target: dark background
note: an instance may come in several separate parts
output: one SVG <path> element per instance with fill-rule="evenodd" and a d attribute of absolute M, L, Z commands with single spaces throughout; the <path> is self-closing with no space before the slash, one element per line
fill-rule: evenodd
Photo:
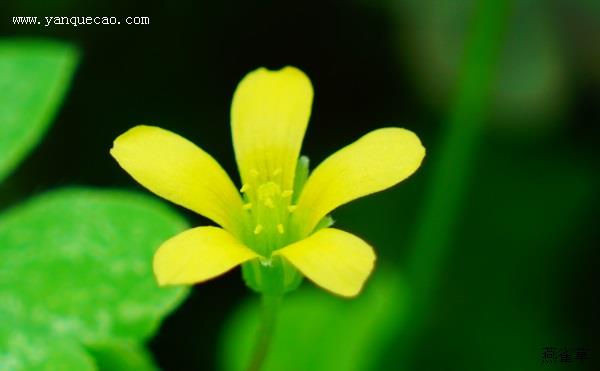
<path fill-rule="evenodd" d="M 429 152 L 425 164 L 410 180 L 394 190 L 343 207 L 335 216 L 340 227 L 369 237 L 379 252 L 379 259 L 403 266 L 432 172 L 457 83 L 457 76 L 475 1 L 268 1 L 180 2 L 146 1 L 141 5 L 131 1 L 3 1 L 0 5 L 0 35 L 52 38 L 71 41 L 80 47 L 83 58 L 69 94 L 49 134 L 35 152 L 2 187 L 0 202 L 11 204 L 45 190 L 71 184 L 141 189 L 109 156 L 108 151 L 115 137 L 136 124 L 156 125 L 181 134 L 214 155 L 236 181 L 237 175 L 230 138 L 229 107 L 235 86 L 246 73 L 260 66 L 275 68 L 293 64 L 307 73 L 315 88 L 315 102 L 303 150 L 315 165 L 330 153 L 371 130 L 386 125 L 402 126 L 417 132 Z M 593 368 L 600 354 L 598 335 L 598 215 L 600 96 L 600 7 L 596 1 L 514 1 L 509 15 L 482 135 L 474 152 L 460 207 L 435 290 L 435 309 L 428 314 L 418 345 L 405 365 L 414 370 L 527 369 L 522 361 L 528 357 L 537 361 L 543 346 L 591 348 L 591 361 L 564 369 Z M 235 273 L 196 287 L 188 300 L 166 320 L 150 346 L 160 366 L 168 370 L 215 369 L 218 339 L 224 320 L 249 292 Z M 151 25 L 89 26 L 15 26 L 9 19 L 16 16 L 149 16 Z M 193 225 L 209 223 L 182 209 Z M 392 344 L 382 365 L 394 365 Z"/>

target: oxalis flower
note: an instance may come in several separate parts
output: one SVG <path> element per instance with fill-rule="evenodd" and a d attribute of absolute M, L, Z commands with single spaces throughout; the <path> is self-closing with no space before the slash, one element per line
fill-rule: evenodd
<path fill-rule="evenodd" d="M 227 174 L 211 156 L 187 140 L 167 130 L 150 126 L 136 126 L 117 138 L 110 152 L 122 168 L 142 185 L 163 198 L 187 208 L 212 220 L 221 227 L 206 226 L 193 228 L 173 237 L 162 244 L 154 257 L 153 267 L 159 285 L 195 284 L 220 275 L 241 264 L 245 281 L 252 289 L 266 294 L 279 295 L 297 287 L 304 276 L 333 293 L 348 297 L 357 295 L 374 267 L 375 253 L 366 242 L 351 234 L 331 227 L 332 221 L 328 214 L 337 207 L 360 197 L 391 187 L 411 175 L 421 164 L 425 151 L 417 136 L 410 131 L 399 128 L 383 128 L 371 132 L 327 158 L 308 177 L 308 158 L 298 156 L 309 119 L 313 97 L 312 83 L 303 72 L 291 66 L 276 71 L 261 68 L 250 73 L 239 83 L 234 95 L 231 110 L 231 123 L 234 148 L 242 184 L 239 192 Z"/>

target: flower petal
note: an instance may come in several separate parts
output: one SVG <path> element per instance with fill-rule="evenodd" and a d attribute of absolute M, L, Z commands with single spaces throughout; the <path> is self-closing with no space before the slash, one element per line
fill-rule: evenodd
<path fill-rule="evenodd" d="M 161 245 L 154 257 L 153 269 L 159 285 L 192 284 L 208 280 L 224 273 L 242 263 L 258 256 L 255 252 L 246 247 L 225 230 L 215 227 L 198 227 L 183 232 L 168 240 Z"/>
<path fill-rule="evenodd" d="M 274 252 L 274 255 L 281 255 L 288 260 L 307 277 L 321 287 L 340 295 L 349 297 L 357 295 L 374 267 L 375 255 L 371 247 L 361 239 L 349 233 L 334 228 L 325 228 L 305 239 L 287 246 Z"/>
<path fill-rule="evenodd" d="M 293 67 L 286 67 L 276 72 L 261 68 L 249 73 L 239 84 L 234 95 L 231 110 L 231 120 L 233 140 L 236 157 L 243 184 L 254 184 L 258 178 L 259 184 L 271 180 L 281 179 L 279 183 L 283 190 L 292 190 L 296 164 L 310 115 L 313 93 L 311 82 L 303 72 Z"/>
<path fill-rule="evenodd" d="M 334 209 L 343 204 L 363 196 L 383 190 L 396 184 L 411 175 L 420 165 L 425 154 L 425 150 L 417 136 L 409 130 L 398 128 L 382 128 L 369 133 L 353 143 L 336 152 L 320 164 L 311 175 L 304 187 L 293 215 L 294 224 L 298 229 L 298 233 L 300 237 L 308 235 L 322 218 Z"/>
<path fill-rule="evenodd" d="M 242 203 L 239 193 L 226 173 L 212 157 L 189 141 L 182 137 L 169 131 L 157 127 L 147 126 L 136 126 L 123 134 L 116 139 L 110 152 L 122 168 L 142 185 L 163 198 L 194 211 L 212 220 L 233 233 L 240 231 L 242 216 Z"/>

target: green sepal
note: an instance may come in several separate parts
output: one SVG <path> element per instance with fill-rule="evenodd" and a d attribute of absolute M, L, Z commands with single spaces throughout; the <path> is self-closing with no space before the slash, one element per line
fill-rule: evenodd
<path fill-rule="evenodd" d="M 314 233 L 322 229 L 327 228 L 331 226 L 335 223 L 334 219 L 329 215 L 327 215 L 321 219 L 313 231 L 313 233 Z"/>
<path fill-rule="evenodd" d="M 294 193 L 292 199 L 293 204 L 297 203 L 299 197 L 308 178 L 309 174 L 309 167 L 310 161 L 307 156 L 304 155 L 299 157 L 296 168 L 294 182 Z"/>
<path fill-rule="evenodd" d="M 279 256 L 273 256 L 267 264 L 257 259 L 247 262 L 242 265 L 242 274 L 246 285 L 256 292 L 269 295 L 280 295 L 294 290 L 298 288 L 303 279 L 303 275 L 296 268 Z"/>

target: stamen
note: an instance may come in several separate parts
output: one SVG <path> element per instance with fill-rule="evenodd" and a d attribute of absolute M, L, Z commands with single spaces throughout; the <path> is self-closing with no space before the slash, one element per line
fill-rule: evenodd
<path fill-rule="evenodd" d="M 295 209 L 296 211 L 297 205 L 289 205 L 287 208 L 290 213 L 294 212 Z"/>
<path fill-rule="evenodd" d="M 243 184 L 240 190 L 241 193 L 245 193 L 250 187 L 251 186 L 247 183 Z"/>
<path fill-rule="evenodd" d="M 263 229 L 263 226 L 261 224 L 257 224 L 254 230 L 254 234 L 258 235 L 259 234 L 260 234 Z"/>
<path fill-rule="evenodd" d="M 243 209 L 246 210 L 250 210 L 252 207 L 252 203 L 247 203 L 243 205 Z"/>
<path fill-rule="evenodd" d="M 281 193 L 281 197 L 285 198 L 290 197 L 293 193 L 293 191 L 291 190 L 286 190 Z"/>
<path fill-rule="evenodd" d="M 251 169 L 250 171 L 250 175 L 253 177 L 258 177 L 259 173 L 256 169 Z"/>
<path fill-rule="evenodd" d="M 282 169 L 280 168 L 275 169 L 272 173 L 272 177 L 275 177 L 281 174 L 282 173 Z"/>
<path fill-rule="evenodd" d="M 277 225 L 277 229 L 279 234 L 284 234 L 284 226 L 280 223 L 278 224 Z"/>

